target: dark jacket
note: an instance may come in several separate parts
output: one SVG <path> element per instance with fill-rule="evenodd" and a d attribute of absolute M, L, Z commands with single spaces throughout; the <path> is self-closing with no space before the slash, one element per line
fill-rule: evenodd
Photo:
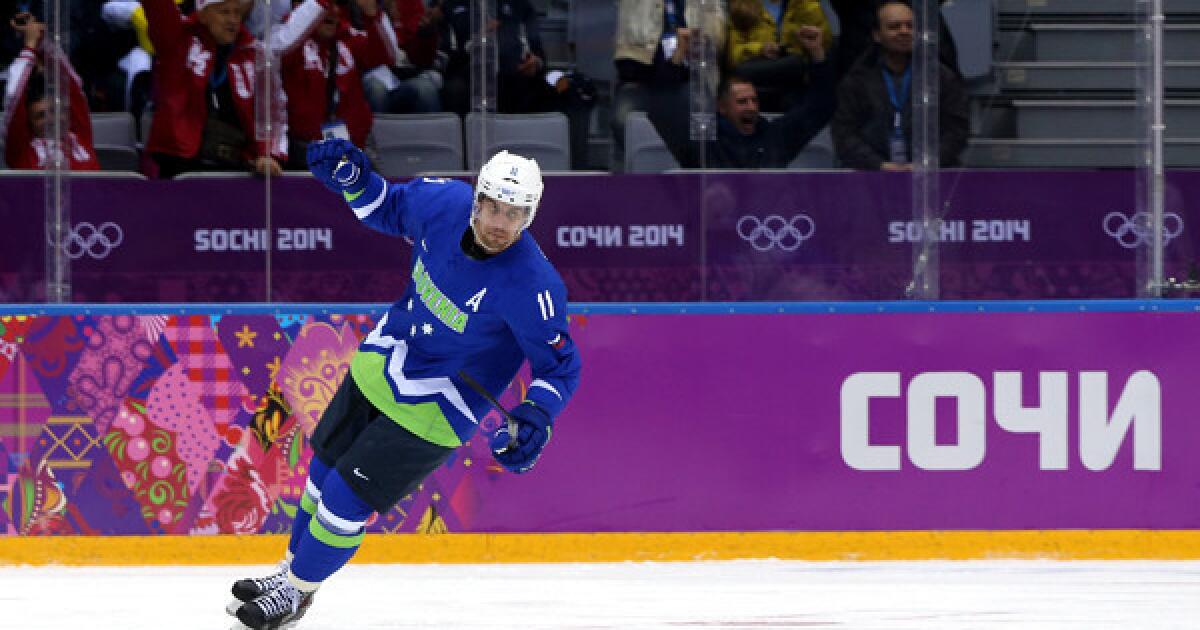
<path fill-rule="evenodd" d="M 494 0 L 493 7 L 498 24 L 495 36 L 497 44 L 497 65 L 499 74 L 515 74 L 527 51 L 546 61 L 546 56 L 541 39 L 536 10 L 529 0 Z M 469 59 L 468 43 L 473 39 L 472 4 L 471 0 L 446 0 L 442 3 L 446 30 L 442 37 L 443 45 L 452 62 L 466 64 Z"/>
<path fill-rule="evenodd" d="M 866 54 L 860 59 L 844 78 L 838 88 L 838 106 L 832 122 L 832 132 L 836 154 L 841 165 L 848 168 L 877 170 L 889 157 L 889 142 L 893 121 L 893 107 L 883 76 L 882 56 L 878 54 Z M 940 115 L 939 119 L 940 165 L 945 168 L 959 165 L 959 157 L 966 146 L 969 128 L 967 94 L 961 80 L 955 72 L 943 64 L 940 68 Z M 902 127 L 906 142 L 912 147 L 911 96 L 904 104 L 902 112 Z"/>
<path fill-rule="evenodd" d="M 873 37 L 878 5 L 877 0 L 829 0 L 841 26 L 837 44 L 837 76 L 842 76 L 862 55 L 875 46 Z M 939 23 L 939 59 L 945 64 L 961 75 L 958 63 L 957 46 L 943 18 Z M 946 0 L 939 0 L 939 4 L 945 4 Z"/>
<path fill-rule="evenodd" d="M 710 168 L 745 169 L 772 168 L 786 168 L 799 151 L 827 124 L 835 109 L 833 66 L 831 60 L 811 66 L 811 82 L 803 97 L 781 117 L 772 122 L 760 117 L 752 134 L 744 135 L 725 117 L 718 115 L 717 141 L 708 143 L 706 166 Z"/>

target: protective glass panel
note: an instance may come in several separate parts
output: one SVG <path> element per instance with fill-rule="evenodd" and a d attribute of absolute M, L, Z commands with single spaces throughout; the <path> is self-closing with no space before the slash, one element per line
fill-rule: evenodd
<path fill-rule="evenodd" d="M 236 4 L 244 27 L 258 43 L 226 58 L 181 34 L 174 2 L 106 3 L 66 20 L 65 0 L 33 0 L 20 6 L 69 64 L 12 65 L 7 75 L 5 206 L 12 216 L 38 217 L 5 230 L 0 286 L 6 301 L 374 301 L 394 298 L 406 280 L 387 261 L 405 260 L 408 245 L 365 229 L 341 201 L 307 174 L 303 147 L 342 126 L 392 180 L 427 174 L 467 177 L 500 148 L 536 158 L 546 175 L 546 194 L 533 231 L 579 301 L 1074 298 L 1187 295 L 1200 285 L 1195 241 L 1185 229 L 1198 154 L 1190 94 L 1196 89 L 1194 7 L 1178 0 L 928 0 L 884 5 L 895 28 L 867 3 L 791 2 L 786 16 L 759 2 L 706 0 L 679 3 L 458 0 L 423 2 L 424 13 L 407 23 L 407 2 L 352 0 L 328 12 L 315 1 Z M 218 83 L 200 85 L 205 115 L 151 96 L 152 87 L 182 91 L 150 67 L 155 40 L 164 44 L 159 65 L 185 77 L 199 69 Z M 82 118 L 90 123 L 97 174 L 75 163 L 71 142 Z M 226 108 L 246 151 L 220 153 L 231 137 L 205 123 L 212 108 Z M 346 40 L 333 56 L 323 41 L 352 32 L 364 36 L 364 51 L 397 48 L 402 54 L 383 64 Z M 194 150 L 236 161 L 176 176 L 180 155 Z M 341 107 L 359 98 L 374 114 L 374 123 L 357 130 Z M 340 79 L 353 59 L 362 94 Z M 437 35 L 424 50 L 403 38 Z M 280 172 L 251 158 L 276 154 Z M 37 95 L 36 131 L 26 104 Z"/>

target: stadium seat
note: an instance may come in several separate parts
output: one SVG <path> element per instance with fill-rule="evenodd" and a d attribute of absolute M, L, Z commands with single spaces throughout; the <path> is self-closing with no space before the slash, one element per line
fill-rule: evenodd
<path fill-rule="evenodd" d="M 625 130 L 625 173 L 656 173 L 679 168 L 679 164 L 644 112 L 634 111 L 627 116 Z"/>
<path fill-rule="evenodd" d="M 386 177 L 410 177 L 422 172 L 439 171 L 454 171 L 464 169 L 462 123 L 455 113 L 437 113 L 390 115 L 375 115 L 373 136 L 380 163 L 377 167 L 380 173 Z"/>
<path fill-rule="evenodd" d="M 947 28 L 953 37 L 958 53 L 959 68 L 965 81 L 970 81 L 988 78 L 992 72 L 995 11 L 992 0 L 956 0 L 942 4 L 941 14 Z"/>
<path fill-rule="evenodd" d="M 102 170 L 111 171 L 137 171 L 139 167 L 135 123 L 133 116 L 127 112 L 104 112 L 90 114 L 95 154 Z"/>
<path fill-rule="evenodd" d="M 564 114 L 556 112 L 529 114 L 498 114 L 489 116 L 486 130 L 482 129 L 480 114 L 471 111 L 466 120 L 467 154 L 467 167 L 472 170 L 479 168 L 482 155 L 490 156 L 501 150 L 508 150 L 526 157 L 536 159 L 542 171 L 569 171 L 571 162 L 569 139 L 568 120 Z M 481 131 L 485 131 L 488 139 L 485 147 L 481 141 Z"/>
<path fill-rule="evenodd" d="M 95 153 L 101 169 L 107 171 L 138 171 L 140 166 L 139 154 L 136 148 L 129 146 L 110 144 L 102 144 L 96 143 L 94 147 Z"/>
<path fill-rule="evenodd" d="M 135 124 L 133 116 L 127 112 L 106 112 L 90 114 L 93 138 L 93 144 L 97 146 L 103 145 L 136 148 Z"/>
<path fill-rule="evenodd" d="M 826 126 L 804 147 L 798 153 L 788 165 L 790 169 L 831 169 L 835 167 L 835 156 L 830 128 Z"/>

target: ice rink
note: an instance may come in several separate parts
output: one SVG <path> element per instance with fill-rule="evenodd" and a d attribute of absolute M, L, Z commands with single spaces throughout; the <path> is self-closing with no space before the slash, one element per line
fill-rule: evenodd
<path fill-rule="evenodd" d="M 733 628 L 967 629 L 973 628 L 1056 629 L 1200 629 L 1200 562 L 1061 562 L 1041 561 L 826 563 L 783 561 L 724 561 L 677 563 L 425 565 L 352 565 L 329 581 L 298 628 L 316 630 L 394 628 L 484 629 Z M 223 609 L 231 581 L 267 567 L 137 567 L 129 568 L 5 567 L 0 568 L 0 627 L 24 630 L 130 629 L 213 630 L 232 626 Z"/>

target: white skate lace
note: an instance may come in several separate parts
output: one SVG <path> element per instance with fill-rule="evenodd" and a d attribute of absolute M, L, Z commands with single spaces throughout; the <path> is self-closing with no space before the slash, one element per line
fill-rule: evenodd
<path fill-rule="evenodd" d="M 277 589 L 255 600 L 255 603 L 263 612 L 266 619 L 277 619 L 285 615 L 296 612 L 301 595 L 297 589 L 288 582 Z"/>
<path fill-rule="evenodd" d="M 276 572 L 268 576 L 260 578 L 253 578 L 253 581 L 261 592 L 266 592 L 274 590 L 286 581 L 286 576 L 289 566 L 286 562 L 282 562 Z"/>

